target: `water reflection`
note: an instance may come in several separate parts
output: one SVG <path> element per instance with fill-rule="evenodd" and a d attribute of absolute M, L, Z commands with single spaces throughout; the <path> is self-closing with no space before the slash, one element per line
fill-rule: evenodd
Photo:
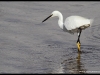
<path fill-rule="evenodd" d="M 78 53 L 76 58 L 69 58 L 68 60 L 64 60 L 62 64 L 63 64 L 64 73 L 78 74 L 82 74 L 86 73 L 86 68 L 85 70 L 84 66 L 81 61 L 81 53 L 80 52 Z"/>

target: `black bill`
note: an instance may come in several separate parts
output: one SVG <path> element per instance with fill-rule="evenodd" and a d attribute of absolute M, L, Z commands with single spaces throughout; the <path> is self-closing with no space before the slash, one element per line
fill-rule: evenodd
<path fill-rule="evenodd" d="M 50 18 L 52 15 L 49 16 L 45 19 L 41 22 L 43 22 Z"/>

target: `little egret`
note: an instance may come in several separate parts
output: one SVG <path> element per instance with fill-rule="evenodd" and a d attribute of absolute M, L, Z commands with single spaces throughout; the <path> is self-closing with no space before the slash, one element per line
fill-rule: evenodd
<path fill-rule="evenodd" d="M 45 19 L 42 21 L 42 23 L 48 19 L 52 17 L 58 16 L 59 19 L 58 22 L 59 27 L 65 31 L 70 33 L 74 33 L 72 34 L 77 33 L 78 35 L 77 44 L 78 52 L 80 52 L 80 44 L 81 46 L 80 41 L 80 37 L 82 30 L 83 30 L 89 27 L 92 23 L 93 19 L 89 19 L 79 16 L 71 16 L 67 17 L 64 23 L 63 22 L 63 16 L 60 12 L 56 10 L 57 11 L 53 11 L 50 16 L 49 16 Z"/>

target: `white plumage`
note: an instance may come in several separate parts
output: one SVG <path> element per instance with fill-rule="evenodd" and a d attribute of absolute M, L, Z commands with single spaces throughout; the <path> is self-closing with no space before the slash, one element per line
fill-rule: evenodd
<path fill-rule="evenodd" d="M 92 24 L 93 19 L 89 19 L 79 16 L 71 16 L 67 17 L 64 23 L 63 22 L 63 16 L 60 12 L 56 10 L 57 11 L 53 11 L 50 16 L 46 18 L 46 19 L 41 22 L 43 22 L 52 17 L 58 16 L 57 17 L 59 18 L 58 23 L 58 24 L 62 30 L 63 29 L 65 31 L 68 31 L 66 32 L 71 31 L 73 33 L 77 32 L 77 28 L 81 27 L 82 25 L 82 29 L 84 29 L 88 27 Z M 65 29 L 66 27 L 66 30 Z"/>
<path fill-rule="evenodd" d="M 79 16 L 71 16 L 67 18 L 66 19 L 64 23 L 64 24 L 68 31 L 69 30 L 70 30 L 78 28 L 84 25 L 86 26 L 87 25 L 91 23 L 91 19 L 89 19 Z"/>
<path fill-rule="evenodd" d="M 80 51 L 80 37 L 82 30 L 86 29 L 86 28 L 90 27 L 93 21 L 93 19 L 89 19 L 79 16 L 70 16 L 66 18 L 64 24 L 63 21 L 63 16 L 60 12 L 56 10 L 57 11 L 53 11 L 50 16 L 49 16 L 45 19 L 41 22 L 43 22 L 52 17 L 58 16 L 57 17 L 59 18 L 58 23 L 59 27 L 65 31 L 70 33 L 74 33 L 72 34 L 77 33 L 78 33 L 78 37 L 77 42 L 78 51 Z"/>

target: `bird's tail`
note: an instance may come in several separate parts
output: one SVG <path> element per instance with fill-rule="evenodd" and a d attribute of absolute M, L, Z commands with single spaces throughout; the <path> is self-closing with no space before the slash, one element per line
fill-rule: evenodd
<path fill-rule="evenodd" d="M 94 19 L 90 19 L 90 26 L 92 26 Z"/>

